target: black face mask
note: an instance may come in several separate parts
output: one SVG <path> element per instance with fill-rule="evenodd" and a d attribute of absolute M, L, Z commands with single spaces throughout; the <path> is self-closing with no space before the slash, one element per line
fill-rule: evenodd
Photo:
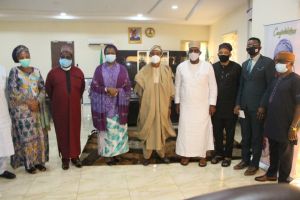
<path fill-rule="evenodd" d="M 256 54 L 257 52 L 258 54 L 258 48 L 256 47 L 250 47 L 246 48 L 247 51 L 250 56 L 252 56 Z"/>
<path fill-rule="evenodd" d="M 227 62 L 229 59 L 229 55 L 218 55 L 220 62 Z"/>

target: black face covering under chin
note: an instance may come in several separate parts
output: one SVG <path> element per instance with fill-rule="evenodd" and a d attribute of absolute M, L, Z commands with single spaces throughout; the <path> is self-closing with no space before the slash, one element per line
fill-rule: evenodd
<path fill-rule="evenodd" d="M 245 50 L 247 50 L 248 54 L 252 56 L 259 52 L 259 49 L 256 47 L 249 47 Z"/>
<path fill-rule="evenodd" d="M 218 55 L 220 62 L 227 62 L 229 59 L 229 55 Z"/>

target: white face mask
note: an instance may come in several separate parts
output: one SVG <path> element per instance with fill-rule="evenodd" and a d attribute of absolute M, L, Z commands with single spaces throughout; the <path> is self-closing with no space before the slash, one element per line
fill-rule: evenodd
<path fill-rule="evenodd" d="M 278 62 L 275 66 L 277 72 L 280 73 L 284 73 L 288 71 L 286 64 L 279 63 Z"/>
<path fill-rule="evenodd" d="M 116 55 L 114 54 L 109 54 L 105 55 L 105 60 L 109 63 L 113 63 L 116 59 Z"/>
<path fill-rule="evenodd" d="M 161 58 L 159 58 L 161 57 L 157 55 L 153 55 L 150 59 L 151 59 L 151 63 L 155 64 L 159 63 Z"/>
<path fill-rule="evenodd" d="M 193 53 L 189 53 L 189 57 L 191 61 L 197 61 L 195 60 L 199 59 L 200 53 L 191 52 Z"/>

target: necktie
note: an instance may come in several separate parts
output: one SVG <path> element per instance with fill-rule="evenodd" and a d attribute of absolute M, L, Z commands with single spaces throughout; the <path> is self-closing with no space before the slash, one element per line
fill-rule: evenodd
<path fill-rule="evenodd" d="M 252 69 L 252 59 L 249 59 L 249 61 L 247 65 L 247 70 L 248 74 L 250 74 Z"/>

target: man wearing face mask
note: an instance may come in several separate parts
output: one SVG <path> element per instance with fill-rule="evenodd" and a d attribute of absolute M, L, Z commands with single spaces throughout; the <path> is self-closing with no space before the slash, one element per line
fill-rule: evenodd
<path fill-rule="evenodd" d="M 175 137 L 176 135 L 172 127 L 170 119 L 170 111 L 171 101 L 174 96 L 174 91 L 173 74 L 171 69 L 169 66 L 161 64 L 162 48 L 155 44 L 150 51 L 150 59 L 151 63 L 143 67 L 138 73 L 135 78 L 136 84 L 134 89 L 140 98 L 140 107 L 138 119 L 138 136 L 143 142 L 143 153 L 144 159 L 143 163 L 145 166 L 149 164 L 151 155 L 153 150 L 156 150 L 159 156 L 164 163 L 169 163 L 170 161 L 165 155 L 165 145 L 167 137 Z"/>
<path fill-rule="evenodd" d="M 266 174 L 255 178 L 256 181 L 264 182 L 265 181 L 276 181 L 278 170 L 279 172 L 278 183 L 290 183 L 289 176 L 291 171 L 292 165 L 294 147 L 297 143 L 297 131 L 299 130 L 300 114 L 300 76 L 292 71 L 295 60 L 295 56 L 293 53 L 282 51 L 277 54 L 276 59 L 276 71 L 278 72 L 278 76 L 268 88 L 266 95 L 264 95 L 263 106 L 267 108 L 267 117 L 265 123 L 265 129 L 264 131 L 270 144 L 269 148 L 270 150 L 270 165 Z"/>
<path fill-rule="evenodd" d="M 273 60 L 260 54 L 261 47 L 261 43 L 259 39 L 255 37 L 248 39 L 246 50 L 250 56 L 250 58 L 242 64 L 242 71 L 239 88 L 234 111 L 236 114 L 240 114 L 241 129 L 242 135 L 242 161 L 233 168 L 236 170 L 241 170 L 247 168 L 244 174 L 246 176 L 254 175 L 258 171 L 260 158 L 261 157 L 263 140 L 263 126 L 265 115 L 265 110 L 262 106 L 262 100 L 268 86 L 274 77 L 275 75 L 275 65 Z M 253 155 L 251 160 L 251 154 Z"/>
<path fill-rule="evenodd" d="M 216 110 L 217 92 L 217 86 L 214 71 L 212 65 L 205 61 L 200 61 L 200 42 L 193 41 L 189 43 L 189 60 L 183 62 L 177 67 L 175 85 L 176 89 L 175 100 L 177 111 L 180 115 L 179 118 L 178 135 L 176 143 L 176 153 L 182 157 L 181 162 L 182 165 L 188 165 L 190 157 L 200 157 L 199 166 L 204 168 L 207 164 L 206 157 L 206 151 L 214 149 L 213 138 L 213 133 L 211 121 L 211 116 L 213 116 Z"/>
<path fill-rule="evenodd" d="M 46 91 L 51 101 L 52 116 L 53 118 L 57 139 L 59 153 L 62 158 L 62 168 L 65 170 L 69 169 L 69 165 L 70 159 L 75 166 L 81 168 L 81 162 L 79 156 L 81 151 L 80 146 L 81 109 L 81 99 L 85 88 L 85 84 L 83 72 L 78 67 L 72 66 L 73 50 L 68 46 L 63 46 L 61 49 L 61 53 L 59 61 L 60 66 L 52 69 L 48 74 L 46 81 Z"/>
<path fill-rule="evenodd" d="M 215 74 L 218 87 L 218 95 L 216 108 L 216 112 L 212 118 L 216 155 L 212 158 L 211 163 L 216 164 L 223 159 L 222 166 L 226 167 L 230 166 L 231 162 L 235 130 L 237 115 L 234 114 L 234 110 L 235 102 L 239 85 L 241 70 L 241 66 L 237 63 L 228 59 L 231 57 L 232 46 L 228 43 L 223 43 L 219 45 L 219 49 L 218 56 L 220 61 L 213 64 Z M 226 132 L 226 143 L 224 148 L 223 142 L 224 128 Z"/>

